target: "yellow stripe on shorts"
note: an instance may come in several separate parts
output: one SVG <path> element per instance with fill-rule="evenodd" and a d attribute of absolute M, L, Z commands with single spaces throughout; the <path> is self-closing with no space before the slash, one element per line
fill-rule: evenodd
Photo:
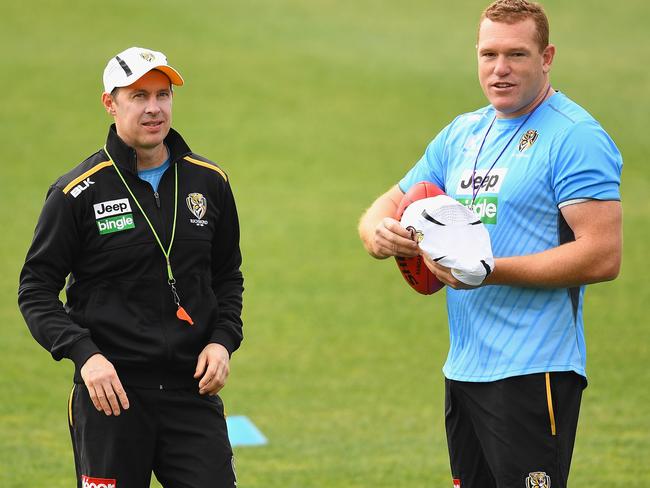
<path fill-rule="evenodd" d="M 77 384 L 73 385 L 73 386 L 69 396 L 68 407 L 68 416 L 69 424 L 72 428 L 73 424 L 72 409 L 72 405 L 73 397 L 76 385 Z"/>
<path fill-rule="evenodd" d="M 549 414 L 551 430 L 551 433 L 554 437 L 556 434 L 556 430 L 555 417 L 553 408 L 551 388 L 550 379 L 550 373 L 545 373 L 546 383 L 546 390 L 547 402 Z"/>

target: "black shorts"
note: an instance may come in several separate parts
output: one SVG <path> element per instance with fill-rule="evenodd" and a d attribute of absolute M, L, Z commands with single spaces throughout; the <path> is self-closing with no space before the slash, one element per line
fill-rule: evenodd
<path fill-rule="evenodd" d="M 219 396 L 200 396 L 196 390 L 157 390 L 125 387 L 131 408 L 122 411 L 119 416 L 107 416 L 93 407 L 86 386 L 77 383 L 71 393 L 69 405 L 69 422 L 74 452 L 78 488 L 149 488 L 152 471 L 164 487 L 203 488 L 232 488 L 236 486 L 233 456 L 228 437 L 223 404 Z"/>
<path fill-rule="evenodd" d="M 582 392 L 586 384 L 585 378 L 571 371 L 524 375 L 486 383 L 446 380 L 445 418 L 448 444 L 454 488 L 566 488 L 577 425 Z"/>

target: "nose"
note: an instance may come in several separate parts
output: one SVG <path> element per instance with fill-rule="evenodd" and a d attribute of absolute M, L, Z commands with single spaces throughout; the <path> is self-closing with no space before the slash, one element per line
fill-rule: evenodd
<path fill-rule="evenodd" d="M 149 114 L 158 114 L 161 110 L 156 96 L 154 95 L 149 97 L 148 98 L 147 103 L 145 108 L 145 112 Z"/>
<path fill-rule="evenodd" d="M 501 77 L 509 74 L 510 72 L 509 62 L 508 61 L 507 56 L 499 55 L 496 60 L 494 67 L 494 74 Z"/>

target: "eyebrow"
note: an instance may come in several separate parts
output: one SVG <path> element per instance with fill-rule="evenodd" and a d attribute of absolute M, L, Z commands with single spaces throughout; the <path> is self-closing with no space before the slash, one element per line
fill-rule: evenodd
<path fill-rule="evenodd" d="M 168 88 L 163 88 L 156 90 L 148 90 L 143 88 L 133 89 L 132 94 L 145 93 L 143 94 L 156 93 L 167 92 L 171 92 L 171 87 L 166 87 Z"/>
<path fill-rule="evenodd" d="M 492 47 L 488 46 L 487 47 L 483 47 L 479 49 L 478 53 L 502 51 L 507 53 L 518 52 L 530 52 L 532 51 L 528 48 L 523 46 L 513 47 L 504 50 L 496 47 Z"/>

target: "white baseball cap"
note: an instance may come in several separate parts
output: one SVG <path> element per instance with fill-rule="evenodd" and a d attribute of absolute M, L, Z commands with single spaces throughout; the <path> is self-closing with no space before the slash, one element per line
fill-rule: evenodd
<path fill-rule="evenodd" d="M 103 74 L 104 91 L 110 94 L 115 87 L 124 87 L 132 84 L 145 74 L 153 69 L 157 69 L 167 75 L 173 85 L 182 86 L 184 81 L 180 74 L 173 68 L 167 64 L 167 58 L 163 53 L 139 47 L 131 47 L 121 52 L 109 60 Z"/>
<path fill-rule="evenodd" d="M 439 195 L 416 201 L 407 207 L 401 219 L 401 224 L 413 232 L 422 250 L 428 254 L 431 259 L 451 269 L 452 275 L 457 279 L 468 285 L 479 286 L 494 268 L 494 261 L 489 233 L 478 217 L 476 213 L 449 196 Z"/>

